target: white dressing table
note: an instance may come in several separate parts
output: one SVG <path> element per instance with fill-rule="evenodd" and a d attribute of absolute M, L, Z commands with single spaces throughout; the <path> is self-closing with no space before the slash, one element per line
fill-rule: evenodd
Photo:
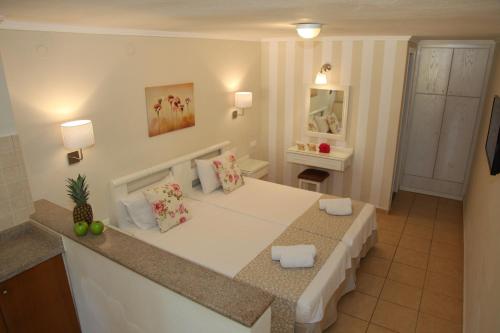
<path fill-rule="evenodd" d="M 332 147 L 331 152 L 329 153 L 322 153 L 305 150 L 299 150 L 296 145 L 287 149 L 286 155 L 287 157 L 287 162 L 326 169 L 336 171 L 342 172 L 351 165 L 353 153 L 353 148 L 348 148 Z"/>

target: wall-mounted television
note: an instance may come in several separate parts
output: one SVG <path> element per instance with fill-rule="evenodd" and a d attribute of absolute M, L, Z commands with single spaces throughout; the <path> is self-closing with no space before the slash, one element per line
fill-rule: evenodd
<path fill-rule="evenodd" d="M 500 96 L 495 96 L 493 103 L 490 121 L 487 139 L 486 144 L 486 152 L 491 175 L 495 175 L 500 173 L 500 108 Z"/>

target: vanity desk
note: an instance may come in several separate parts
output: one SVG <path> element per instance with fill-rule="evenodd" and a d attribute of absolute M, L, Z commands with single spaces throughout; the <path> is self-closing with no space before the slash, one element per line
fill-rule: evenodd
<path fill-rule="evenodd" d="M 353 153 L 353 149 L 349 148 L 332 147 L 331 153 L 323 153 L 304 150 L 299 150 L 296 145 L 287 149 L 286 155 L 287 157 L 287 162 L 308 166 L 316 167 L 336 171 L 342 172 L 351 165 Z"/>
<path fill-rule="evenodd" d="M 306 137 L 315 138 L 310 141 L 325 142 L 331 141 L 346 142 L 349 94 L 349 87 L 336 85 L 312 85 L 305 89 L 305 104 L 303 121 L 304 135 L 301 137 L 307 141 Z M 330 151 L 325 154 L 319 150 L 328 151 L 324 146 L 322 150 L 317 143 L 299 142 L 286 150 L 286 162 L 331 171 L 328 179 L 320 182 L 308 181 L 320 188 L 324 186 L 327 190 L 327 181 L 333 185 L 329 192 L 338 195 L 343 195 L 343 172 L 352 164 L 353 154 L 353 148 L 330 146 Z M 300 186 L 307 178 L 301 172 L 298 176 Z"/>

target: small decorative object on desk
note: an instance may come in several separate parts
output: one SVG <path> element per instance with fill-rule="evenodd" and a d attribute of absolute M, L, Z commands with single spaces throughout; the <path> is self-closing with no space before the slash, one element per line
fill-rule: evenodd
<path fill-rule="evenodd" d="M 309 151 L 311 151 L 316 152 L 317 150 L 317 144 L 315 143 L 308 143 L 307 146 Z"/>
<path fill-rule="evenodd" d="M 67 192 L 68 196 L 72 199 L 75 204 L 73 211 L 73 217 L 74 223 L 85 221 L 89 224 L 93 221 L 93 213 L 92 208 L 90 204 L 88 204 L 89 194 L 88 185 L 86 182 L 86 177 L 79 174 L 76 180 L 71 178 L 67 178 Z"/>
<path fill-rule="evenodd" d="M 305 144 L 301 142 L 297 142 L 297 148 L 298 150 L 305 151 Z"/>
<path fill-rule="evenodd" d="M 330 153 L 331 149 L 330 145 L 326 143 L 321 143 L 319 146 L 319 152 L 322 153 Z"/>

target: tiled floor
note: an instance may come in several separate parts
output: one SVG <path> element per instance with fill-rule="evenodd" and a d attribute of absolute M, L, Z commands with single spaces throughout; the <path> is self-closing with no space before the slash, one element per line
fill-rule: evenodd
<path fill-rule="evenodd" d="M 462 202 L 406 192 L 399 192 L 393 202 L 391 214 L 378 213 L 379 241 L 362 262 L 357 274 L 357 288 L 342 298 L 339 303 L 339 319 L 327 332 L 331 333 L 384 332 L 399 332 L 438 333 L 461 332 L 462 322 L 463 249 Z"/>

